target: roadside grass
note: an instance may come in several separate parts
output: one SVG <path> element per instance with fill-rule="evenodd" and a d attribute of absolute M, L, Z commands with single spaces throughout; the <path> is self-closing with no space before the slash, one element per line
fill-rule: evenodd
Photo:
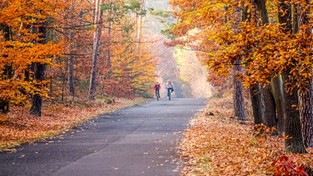
<path fill-rule="evenodd" d="M 266 129 L 264 134 L 260 136 L 256 136 L 252 119 L 240 123 L 232 117 L 232 102 L 231 97 L 223 98 L 213 98 L 209 99 L 207 106 L 203 111 L 198 113 L 191 122 L 188 129 L 185 132 L 182 140 L 178 148 L 183 161 L 185 161 L 184 166 L 181 171 L 181 176 L 191 176 L 206 175 L 210 176 L 231 175 L 255 175 L 259 176 L 270 175 L 288 175 L 301 175 L 305 169 L 309 175 L 313 174 L 310 170 L 313 168 L 313 150 L 309 148 L 307 154 L 293 154 L 285 153 L 284 148 L 284 137 L 272 136 L 270 130 Z"/>
<path fill-rule="evenodd" d="M 138 98 L 134 99 L 124 99 L 118 98 L 113 102 L 108 103 L 105 99 L 99 99 L 92 101 L 85 101 L 65 102 L 53 103 L 48 101 L 44 103 L 41 117 L 35 117 L 29 113 L 29 108 L 25 107 L 12 107 L 7 115 L 1 114 L 0 119 L 0 151 L 15 151 L 12 148 L 20 145 L 24 143 L 30 143 L 42 139 L 54 136 L 58 134 L 63 133 L 73 128 L 82 124 L 88 120 L 93 119 L 102 114 L 112 112 L 125 107 L 131 106 L 145 102 L 147 99 Z"/>

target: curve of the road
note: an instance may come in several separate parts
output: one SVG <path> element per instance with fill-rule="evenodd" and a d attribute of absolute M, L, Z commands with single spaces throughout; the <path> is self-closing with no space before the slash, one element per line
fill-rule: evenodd
<path fill-rule="evenodd" d="M 156 101 L 154 100 L 142 105 L 139 105 L 100 116 L 95 120 L 89 122 L 60 136 L 47 140 L 22 146 L 14 153 L 0 153 L 0 176 L 7 176 L 82 176 L 170 176 L 179 175 L 179 158 L 176 153 L 176 145 L 183 131 L 191 118 L 197 111 L 204 107 L 205 99 L 192 99 L 183 98 L 170 101 L 166 100 Z"/>

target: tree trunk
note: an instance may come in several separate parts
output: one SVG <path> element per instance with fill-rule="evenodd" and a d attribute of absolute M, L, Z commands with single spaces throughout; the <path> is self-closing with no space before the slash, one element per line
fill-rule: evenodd
<path fill-rule="evenodd" d="M 259 84 L 257 84 L 250 88 L 251 101 L 253 110 L 254 122 L 255 125 L 259 125 L 263 123 L 263 118 L 264 114 L 262 105 L 261 88 Z"/>
<path fill-rule="evenodd" d="M 141 53 L 141 45 L 142 35 L 143 19 L 143 15 L 145 14 L 143 14 L 145 6 L 145 2 L 144 0 L 140 0 L 140 13 L 138 17 L 137 24 L 137 43 L 138 41 L 137 46 L 137 57 L 140 57 Z"/>
<path fill-rule="evenodd" d="M 262 92 L 263 92 L 264 105 L 265 105 L 264 121 L 266 126 L 272 128 L 276 128 L 277 125 L 276 120 L 276 114 L 275 103 L 274 98 L 270 90 L 270 86 L 265 86 L 267 87 L 264 87 Z"/>
<path fill-rule="evenodd" d="M 39 94 L 35 94 L 34 96 L 33 94 L 32 100 L 31 113 L 37 116 L 41 116 L 42 102 L 42 96 Z M 33 66 L 32 66 L 34 74 L 34 79 L 39 81 L 43 81 L 44 79 L 45 74 L 45 70 L 46 66 L 44 64 L 38 63 L 33 63 Z"/>
<path fill-rule="evenodd" d="M 276 110 L 277 131 L 279 133 L 277 134 L 282 134 L 285 130 L 284 124 L 285 118 L 284 100 L 282 80 L 281 81 L 281 76 L 278 76 L 271 79 L 271 87 L 272 93 L 274 97 Z"/>
<path fill-rule="evenodd" d="M 245 120 L 244 103 L 243 89 L 242 82 L 237 74 L 241 72 L 240 59 L 237 59 L 234 63 L 234 71 L 233 75 L 234 87 L 234 110 L 235 110 L 234 114 L 237 119 L 243 121 Z"/>
<path fill-rule="evenodd" d="M 112 22 L 111 20 L 112 16 L 113 4 L 111 0 L 110 3 L 109 17 L 107 18 L 109 18 L 108 25 L 108 39 L 107 44 L 108 42 L 107 46 L 106 57 L 106 65 L 107 69 L 111 70 L 110 69 L 111 65 L 111 40 L 112 26 Z M 108 74 L 110 74 L 109 72 Z"/>
<path fill-rule="evenodd" d="M 34 74 L 34 80 L 41 82 L 43 81 L 45 77 L 45 73 L 46 65 L 38 62 L 34 63 L 32 63 L 32 70 Z M 31 114 L 33 114 L 37 116 L 41 116 L 42 104 L 42 96 L 39 94 L 35 94 L 32 98 L 32 105 L 30 110 Z M 46 25 L 44 22 L 40 27 L 36 27 L 32 26 L 32 32 L 37 33 L 41 34 L 40 35 L 41 40 L 36 43 L 40 43 L 43 44 L 47 41 L 45 41 L 46 37 Z"/>
<path fill-rule="evenodd" d="M 92 64 L 91 77 L 90 76 L 89 100 L 94 100 L 96 95 L 96 90 L 97 82 L 96 84 L 97 76 L 97 69 L 99 53 L 100 43 L 101 33 L 101 29 L 102 23 L 101 25 L 102 19 L 102 15 L 101 4 L 101 0 L 96 0 L 95 7 L 95 15 L 94 22 L 96 26 L 96 29 L 94 33 L 93 44 Z"/>
<path fill-rule="evenodd" d="M 306 92 L 300 92 L 300 116 L 302 128 L 302 134 L 304 142 L 305 147 L 313 147 L 313 79 L 312 77 L 309 81 L 308 86 L 308 91 Z M 306 0 L 306 3 L 307 7 L 303 13 L 301 14 L 301 18 L 302 24 L 305 25 L 309 24 L 310 6 L 310 1 Z M 305 33 L 307 37 L 310 37 L 311 33 L 311 32 L 310 28 L 308 28 Z M 305 43 L 303 47 L 308 47 Z"/>
<path fill-rule="evenodd" d="M 265 113 L 263 118 L 265 123 L 268 127 L 272 127 L 277 128 L 277 125 L 276 112 L 278 113 L 278 111 L 276 111 L 277 106 L 278 107 L 275 97 L 274 92 L 277 93 L 277 91 L 271 91 L 271 88 L 276 87 L 276 86 L 269 85 L 262 89 L 263 98 L 264 102 L 264 111 Z M 260 11 L 261 22 L 262 20 L 262 25 L 266 25 L 269 23 L 269 19 L 267 10 L 266 5 L 266 0 L 255 0 L 254 2 L 256 3 L 259 13 Z"/>
<path fill-rule="evenodd" d="M 73 19 L 74 21 L 74 14 L 73 16 L 75 5 L 75 1 L 72 1 L 71 14 L 71 22 L 68 36 L 69 40 L 69 50 L 68 67 L 68 79 L 69 89 L 70 95 L 74 97 L 75 93 L 74 73 L 74 61 L 72 51 L 73 33 L 73 28 L 74 24 Z"/>
<path fill-rule="evenodd" d="M 1 26 L 3 34 L 3 39 L 4 41 L 8 41 L 11 40 L 11 35 L 12 32 L 11 27 L 6 24 L 2 24 Z M 3 73 L 4 79 L 9 79 L 13 77 L 12 70 L 12 66 L 7 64 L 4 67 Z M 8 113 L 9 111 L 9 105 L 10 100 L 8 100 L 0 99 L 0 110 L 4 113 Z M 8 56 L 9 55 L 5 54 L 3 56 L 4 58 Z"/>
<path fill-rule="evenodd" d="M 308 90 L 309 88 L 308 92 L 301 92 L 299 98 L 300 96 L 300 112 L 302 128 L 302 133 L 305 147 L 313 147 L 313 108 L 312 110 L 313 104 L 313 89 L 312 80 L 311 78 L 309 85 Z"/>
<path fill-rule="evenodd" d="M 304 146 L 303 141 L 301 130 L 300 115 L 298 108 L 298 96 L 297 89 L 290 93 L 285 91 L 287 90 L 285 88 L 284 90 L 284 96 L 285 104 L 286 112 L 285 110 L 286 115 L 285 126 L 285 130 L 286 134 L 288 137 L 285 141 L 285 148 L 287 152 L 296 153 L 305 153 L 306 151 Z M 283 26 L 282 30 L 288 35 L 292 34 L 292 19 L 291 4 L 290 0 L 286 1 L 287 0 L 279 0 L 279 4 L 278 15 L 279 23 Z M 288 78 L 290 72 L 289 68 L 282 73 L 283 80 L 284 84 Z"/>
<path fill-rule="evenodd" d="M 285 133 L 288 138 L 285 141 L 285 148 L 287 152 L 296 153 L 306 153 L 305 147 L 304 147 L 302 135 L 301 130 L 300 116 L 298 108 L 298 95 L 297 91 L 293 91 L 290 95 L 285 89 L 284 93 L 285 101 L 286 114 L 285 129 Z M 288 70 L 283 72 L 283 81 L 286 82 L 289 72 Z"/>
<path fill-rule="evenodd" d="M 267 11 L 266 4 L 266 0 L 256 0 L 253 2 L 255 2 L 257 6 L 260 13 L 261 18 L 262 22 L 262 25 L 265 25 L 269 23 L 268 13 Z"/>

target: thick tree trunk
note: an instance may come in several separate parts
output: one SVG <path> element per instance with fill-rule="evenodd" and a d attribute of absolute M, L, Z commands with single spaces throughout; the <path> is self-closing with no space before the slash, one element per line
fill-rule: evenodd
<path fill-rule="evenodd" d="M 297 89 L 290 93 L 285 91 L 287 90 L 285 88 L 284 90 L 284 96 L 285 104 L 286 112 L 285 110 L 286 115 L 285 126 L 285 133 L 288 137 L 285 141 L 285 148 L 287 152 L 296 153 L 305 153 L 306 151 L 304 146 L 303 141 L 301 130 L 300 115 L 298 108 L 298 96 Z M 279 0 L 279 6 L 278 15 L 279 23 L 282 24 L 283 28 L 282 30 L 288 35 L 292 34 L 292 19 L 291 4 L 290 0 L 286 1 L 287 0 Z M 284 84 L 288 78 L 290 72 L 289 68 L 282 73 L 283 80 Z"/>
<path fill-rule="evenodd" d="M 95 7 L 95 21 L 96 29 L 94 33 L 93 44 L 92 64 L 91 76 L 90 77 L 89 96 L 89 100 L 94 100 L 96 95 L 96 90 L 97 82 L 96 84 L 97 76 L 97 69 L 99 53 L 100 45 L 101 32 L 101 28 L 102 24 L 101 25 L 102 19 L 101 4 L 101 0 L 96 0 Z"/>
<path fill-rule="evenodd" d="M 273 91 L 271 91 L 272 88 L 276 88 L 276 86 L 270 85 L 262 89 L 263 98 L 264 102 L 264 113 L 265 111 L 264 117 L 264 121 L 267 126 L 277 128 L 277 122 L 276 113 L 280 112 L 278 110 L 276 111 L 276 108 L 280 106 L 276 104 L 278 103 L 274 97 L 275 97 L 274 93 L 277 93 L 277 90 Z M 266 25 L 269 23 L 269 19 L 267 10 L 266 5 L 266 0 L 255 0 L 254 2 L 256 3 L 259 13 L 260 11 L 261 22 L 262 20 L 262 25 Z M 273 82 L 270 83 L 273 84 Z"/>
<path fill-rule="evenodd" d="M 285 103 L 286 112 L 285 131 L 286 136 L 288 137 L 285 142 L 285 147 L 287 152 L 296 153 L 305 153 L 306 151 L 304 146 L 303 141 L 301 130 L 300 115 L 298 108 L 298 95 L 297 91 L 293 91 L 292 94 L 288 93 L 289 92 L 284 91 Z M 283 72 L 283 79 L 284 83 L 287 80 L 289 72 L 287 71 Z"/>
<path fill-rule="evenodd" d="M 271 85 L 272 93 L 274 97 L 275 101 L 276 112 L 277 128 L 278 134 L 282 134 L 285 130 L 284 126 L 285 116 L 284 101 L 283 96 L 284 98 L 283 91 L 283 87 L 282 83 L 281 76 L 279 76 L 271 79 Z"/>
<path fill-rule="evenodd" d="M 32 114 L 36 115 L 37 116 L 41 116 L 42 102 L 42 96 L 39 94 L 34 94 L 32 98 L 32 105 L 30 110 Z M 46 66 L 44 64 L 38 63 L 33 63 L 33 65 L 34 79 L 39 81 L 43 81 L 45 76 L 45 70 Z"/>
<path fill-rule="evenodd" d="M 34 80 L 41 82 L 43 81 L 45 77 L 45 73 L 46 65 L 38 62 L 36 63 L 32 63 L 32 70 L 34 74 Z M 32 105 L 30 111 L 33 114 L 37 116 L 41 116 L 42 104 L 42 96 L 39 94 L 34 94 L 32 98 Z M 43 44 L 47 41 L 45 41 L 46 37 L 46 25 L 44 22 L 40 27 L 36 27 L 32 26 L 32 32 L 37 33 L 39 32 L 41 40 L 37 42 Z"/>
<path fill-rule="evenodd" d="M 240 59 L 237 59 L 234 63 L 234 71 L 233 75 L 234 87 L 234 114 L 237 119 L 243 121 L 245 120 L 244 103 L 243 89 L 242 82 L 237 74 L 241 72 Z"/>
<path fill-rule="evenodd" d="M 308 88 L 308 92 L 300 92 L 300 116 L 302 128 L 302 134 L 304 142 L 305 147 L 313 147 L 313 79 L 312 77 L 309 81 Z M 301 14 L 302 24 L 305 25 L 309 24 L 310 6 L 310 1 L 306 0 L 306 3 L 307 7 L 303 13 Z M 311 32 L 310 28 L 308 28 L 305 33 L 307 37 L 310 37 L 311 33 Z M 305 46 L 303 47 L 307 47 L 309 46 Z"/>
<path fill-rule="evenodd" d="M 270 90 L 270 86 L 267 86 L 262 89 L 263 94 L 264 103 L 265 107 L 264 120 L 266 126 L 272 128 L 276 128 L 277 125 L 276 120 L 276 114 L 275 103 L 274 98 Z"/>
<path fill-rule="evenodd" d="M 261 88 L 259 84 L 257 84 L 250 88 L 251 101 L 253 110 L 254 122 L 255 125 L 259 125 L 264 123 L 263 120 L 264 112 L 263 112 L 261 92 Z"/>
<path fill-rule="evenodd" d="M 302 128 L 302 133 L 305 147 L 313 147 L 313 108 L 312 110 L 313 104 L 313 89 L 312 80 L 311 78 L 310 83 L 308 88 L 308 92 L 301 92 L 299 98 L 300 96 L 300 112 Z"/>

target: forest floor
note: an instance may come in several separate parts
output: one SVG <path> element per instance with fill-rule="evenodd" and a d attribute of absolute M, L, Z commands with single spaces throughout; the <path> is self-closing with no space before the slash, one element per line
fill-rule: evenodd
<path fill-rule="evenodd" d="M 124 99 L 118 98 L 112 103 L 108 104 L 105 99 L 99 99 L 92 101 L 81 101 L 53 103 L 48 101 L 44 103 L 41 117 L 35 117 L 29 113 L 29 107 L 11 107 L 9 113 L 5 115 L 3 114 L 0 115 L 0 151 L 14 151 L 14 147 L 24 143 L 31 142 L 44 138 L 50 137 L 62 133 L 64 133 L 70 129 L 81 124 L 86 121 L 96 117 L 101 114 L 112 112 L 119 109 L 141 103 L 146 100 L 140 98 L 134 99 Z"/>
<path fill-rule="evenodd" d="M 232 117 L 232 111 L 233 107 L 231 97 L 225 98 L 213 98 L 209 99 L 207 107 L 201 112 L 199 112 L 191 122 L 188 129 L 184 132 L 184 137 L 179 146 L 180 155 L 185 162 L 182 170 L 181 175 L 208 175 L 212 176 L 225 175 L 298 175 L 305 175 L 304 169 L 309 175 L 313 175 L 312 169 L 313 167 L 313 152 L 312 148 L 307 148 L 308 154 L 290 154 L 284 152 L 284 137 L 270 136 L 270 130 L 266 129 L 264 134 L 256 137 L 252 118 L 240 123 Z"/>

